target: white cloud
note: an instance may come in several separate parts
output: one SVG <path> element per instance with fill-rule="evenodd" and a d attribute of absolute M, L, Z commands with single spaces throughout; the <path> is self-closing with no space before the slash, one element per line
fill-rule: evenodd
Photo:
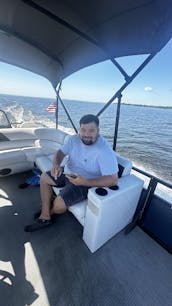
<path fill-rule="evenodd" d="M 154 89 L 152 88 L 153 87 L 147 86 L 143 89 L 146 91 L 152 91 Z"/>

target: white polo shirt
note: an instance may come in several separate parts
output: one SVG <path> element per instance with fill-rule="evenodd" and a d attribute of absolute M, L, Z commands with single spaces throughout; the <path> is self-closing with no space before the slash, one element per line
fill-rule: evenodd
<path fill-rule="evenodd" d="M 100 135 L 95 143 L 91 145 L 85 145 L 80 138 L 79 134 L 75 135 L 69 136 L 65 144 L 61 148 L 62 152 L 66 155 L 68 155 L 67 163 L 64 171 L 66 173 L 73 173 L 78 174 L 88 179 L 96 178 L 105 175 L 110 175 L 118 173 L 118 165 L 115 152 L 112 149 L 107 141 Z"/>

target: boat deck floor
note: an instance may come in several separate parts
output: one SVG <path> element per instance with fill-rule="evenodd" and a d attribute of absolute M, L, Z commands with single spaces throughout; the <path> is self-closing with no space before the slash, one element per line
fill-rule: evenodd
<path fill-rule="evenodd" d="M 0 306 L 22 306 L 26 305 L 47 306 L 160 306 L 172 306 L 172 258 L 170 254 L 142 231 L 138 226 L 130 234 L 126 235 L 122 232 L 115 236 L 96 252 L 92 255 L 82 239 L 82 227 L 69 211 L 58 217 L 56 222 L 52 227 L 32 233 L 26 233 L 23 229 L 25 225 L 31 223 L 33 219 L 33 214 L 39 207 L 40 200 L 39 187 L 29 187 L 25 189 L 17 188 L 31 174 L 27 172 L 0 179 Z"/>

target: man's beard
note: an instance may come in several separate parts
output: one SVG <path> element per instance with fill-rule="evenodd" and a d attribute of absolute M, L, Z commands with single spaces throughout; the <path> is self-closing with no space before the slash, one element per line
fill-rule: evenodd
<path fill-rule="evenodd" d="M 82 142 L 86 145 L 91 145 L 95 143 L 95 141 L 94 141 L 90 139 L 91 140 L 86 140 L 81 138 Z"/>

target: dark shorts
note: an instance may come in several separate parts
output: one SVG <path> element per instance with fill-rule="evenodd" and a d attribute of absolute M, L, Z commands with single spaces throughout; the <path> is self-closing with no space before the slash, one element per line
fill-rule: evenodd
<path fill-rule="evenodd" d="M 59 193 L 59 194 L 63 199 L 65 203 L 66 206 L 71 206 L 87 198 L 88 191 L 89 187 L 83 186 L 77 186 L 69 182 L 69 181 L 65 176 L 64 174 L 63 174 L 55 180 L 53 176 L 52 177 L 50 171 L 49 171 L 47 172 L 46 172 L 54 182 L 56 184 L 52 185 L 56 187 L 62 188 Z"/>

